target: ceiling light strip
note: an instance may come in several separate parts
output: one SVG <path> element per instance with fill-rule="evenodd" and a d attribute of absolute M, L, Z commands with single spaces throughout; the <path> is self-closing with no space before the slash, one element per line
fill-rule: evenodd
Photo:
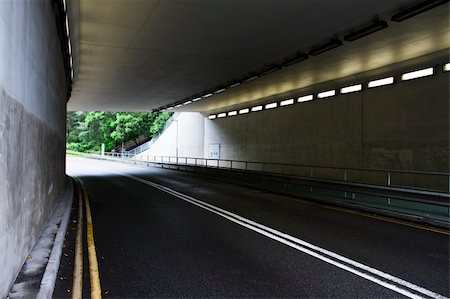
<path fill-rule="evenodd" d="M 434 68 L 432 67 L 424 69 L 406 73 L 401 76 L 401 80 L 404 81 L 410 80 L 423 77 L 430 76 L 434 74 Z"/>
<path fill-rule="evenodd" d="M 319 99 L 331 97 L 336 95 L 336 90 L 327 90 L 329 91 L 325 91 L 318 93 L 318 96 L 317 96 Z"/>
<path fill-rule="evenodd" d="M 372 88 L 382 86 L 389 85 L 394 83 L 394 77 L 390 76 L 392 77 L 388 77 L 380 79 L 375 80 L 368 82 L 368 88 Z"/>

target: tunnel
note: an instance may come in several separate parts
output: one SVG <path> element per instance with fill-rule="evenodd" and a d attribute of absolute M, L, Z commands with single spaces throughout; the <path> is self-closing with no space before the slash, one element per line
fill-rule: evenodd
<path fill-rule="evenodd" d="M 0 298 L 114 297 L 119 298 L 187 297 L 398 298 L 449 298 L 450 129 L 449 108 L 450 32 L 448 0 L 351 0 L 345 1 L 237 0 L 131 0 L 5 0 L 0 2 Z M 174 112 L 161 133 L 148 142 L 126 152 L 66 155 L 66 113 L 72 111 Z"/>

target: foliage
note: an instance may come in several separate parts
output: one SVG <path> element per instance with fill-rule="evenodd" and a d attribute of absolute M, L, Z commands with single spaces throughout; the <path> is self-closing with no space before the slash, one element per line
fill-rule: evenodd
<path fill-rule="evenodd" d="M 105 151 L 110 151 L 121 143 L 139 136 L 152 137 L 160 132 L 164 127 L 167 120 L 171 117 L 172 113 L 164 112 L 106 112 L 102 111 L 88 112 L 67 112 L 67 130 L 66 134 L 67 140 L 67 149 L 80 152 L 93 151 L 100 151 L 102 143 L 105 143 Z"/>

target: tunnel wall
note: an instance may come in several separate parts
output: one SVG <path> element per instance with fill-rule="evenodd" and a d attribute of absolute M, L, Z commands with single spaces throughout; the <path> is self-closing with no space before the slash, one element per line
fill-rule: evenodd
<path fill-rule="evenodd" d="M 53 8 L 50 1 L 0 1 L 0 8 L 0 270 L 0 297 L 5 298 L 10 287 L 52 212 L 58 199 L 62 194 L 65 183 L 65 107 L 67 91 L 60 45 Z"/>
<path fill-rule="evenodd" d="M 229 159 L 281 163 L 301 164 L 332 167 L 371 168 L 449 172 L 449 104 L 448 73 L 442 73 L 435 76 L 398 83 L 393 85 L 364 90 L 360 92 L 321 99 L 289 106 L 210 121 L 206 119 L 205 132 L 205 148 L 210 144 L 220 144 L 220 159 Z"/>
<path fill-rule="evenodd" d="M 178 148 L 178 157 L 203 157 L 204 137 L 204 131 L 205 121 L 203 116 L 201 113 L 193 112 L 175 114 L 173 120 L 164 131 L 154 142 L 150 149 L 137 156 L 170 156 L 175 157 L 177 154 L 177 146 Z"/>

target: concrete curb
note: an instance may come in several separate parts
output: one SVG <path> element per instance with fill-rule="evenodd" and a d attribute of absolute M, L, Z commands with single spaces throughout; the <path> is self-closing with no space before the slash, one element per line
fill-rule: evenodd
<path fill-rule="evenodd" d="M 71 212 L 71 208 L 73 199 L 73 181 L 69 176 L 68 181 L 69 179 L 68 185 L 65 191 L 63 196 L 62 201 L 64 205 L 64 213 L 61 220 L 54 242 L 49 259 L 48 263 L 45 270 L 41 283 L 39 291 L 36 297 L 40 299 L 52 298 L 59 267 L 61 255 L 68 224 Z"/>

